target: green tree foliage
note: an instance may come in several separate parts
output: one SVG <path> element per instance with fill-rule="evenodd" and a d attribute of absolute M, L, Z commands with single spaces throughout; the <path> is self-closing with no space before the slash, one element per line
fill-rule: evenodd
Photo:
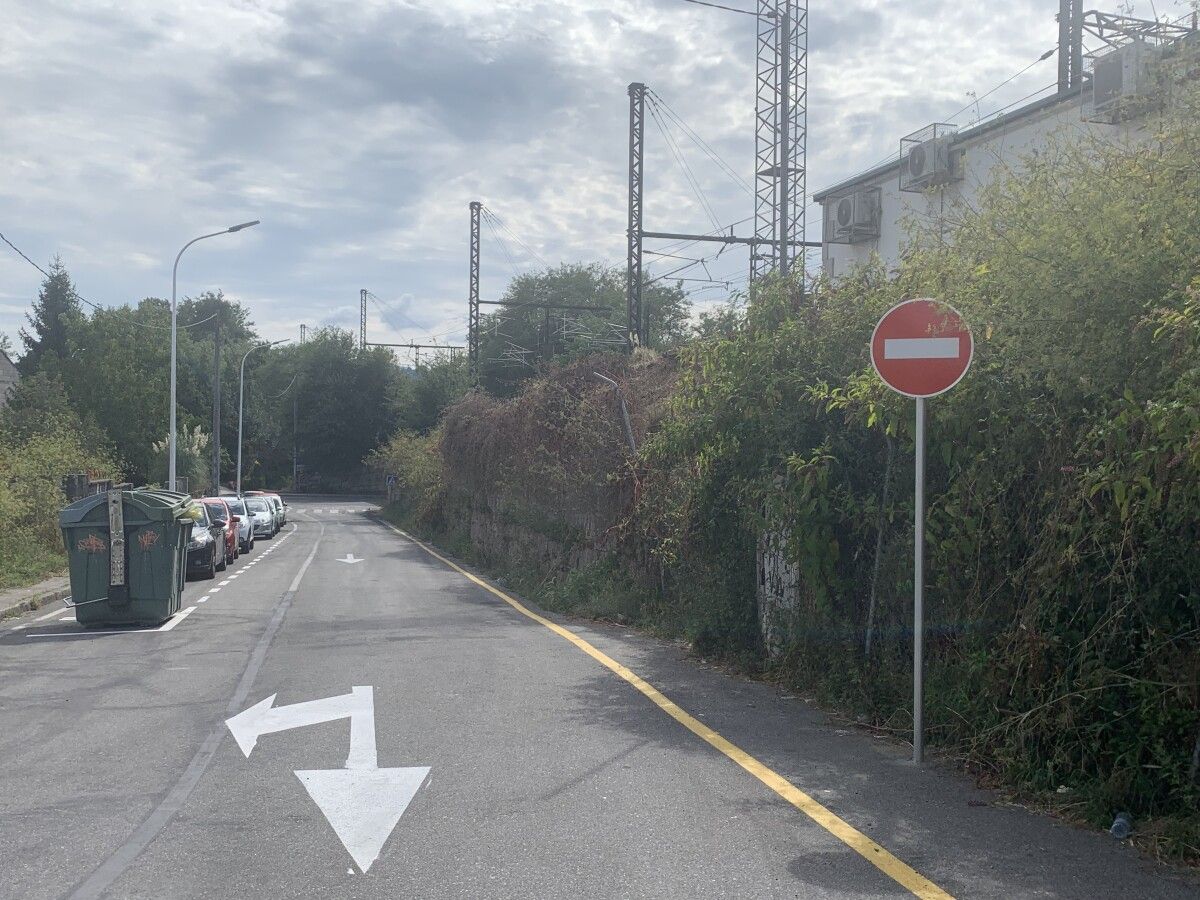
<path fill-rule="evenodd" d="M 620 347 L 625 340 L 625 273 L 597 265 L 565 264 L 551 270 L 515 276 L 494 313 L 481 316 L 481 384 L 490 392 L 504 397 L 514 394 L 523 380 L 541 370 L 551 361 L 563 363 L 604 346 Z M 680 286 L 647 280 L 643 293 L 649 348 L 676 347 L 688 333 L 689 304 Z M 547 310 L 531 306 L 537 303 L 556 303 L 598 310 Z"/>
<path fill-rule="evenodd" d="M 94 428 L 79 420 L 65 397 L 61 383 L 40 373 L 20 380 L 9 403 L 0 413 L 0 527 L 4 536 L 0 543 L 0 588 L 30 582 L 64 567 L 65 562 L 56 514 L 66 501 L 61 489 L 62 477 L 69 473 L 94 471 L 120 478 L 107 446 Z"/>
<path fill-rule="evenodd" d="M 404 371 L 392 383 L 389 400 L 402 429 L 421 434 L 429 433 L 437 425 L 444 410 L 464 395 L 471 385 L 465 354 L 442 355 Z"/>
<path fill-rule="evenodd" d="M 176 450 L 176 478 L 187 479 L 187 491 L 196 494 L 209 493 L 212 487 L 209 450 L 211 438 L 210 434 L 202 432 L 199 426 L 184 426 L 177 431 Z M 151 445 L 156 458 L 152 472 L 153 479 L 160 484 L 167 484 L 169 479 L 169 434 Z"/>
<path fill-rule="evenodd" d="M 716 649 L 759 652 L 754 550 L 771 535 L 798 576 L 781 624 L 781 668 L 795 680 L 897 731 L 908 727 L 911 625 L 912 403 L 886 390 L 870 370 L 866 339 L 880 314 L 898 300 L 929 295 L 949 300 L 974 324 L 978 355 L 967 380 L 929 405 L 928 710 L 931 739 L 1030 789 L 1074 788 L 1075 811 L 1102 823 L 1123 807 L 1142 818 L 1169 817 L 1159 834 L 1164 849 L 1195 853 L 1200 783 L 1193 760 L 1200 745 L 1200 570 L 1195 553 L 1200 477 L 1200 318 L 1200 170 L 1195 164 L 1200 127 L 1194 94 L 1154 117 L 1152 133 L 1140 144 L 1063 140 L 1022 161 L 947 220 L 913 223 L 919 234 L 895 278 L 874 264 L 819 290 L 801 307 L 785 284 L 759 291 L 755 303 L 683 351 L 675 411 L 646 448 L 636 534 L 668 567 L 671 605 L 692 608 L 700 592 L 711 624 L 694 635 Z M 880 573 L 872 652 L 864 648 L 877 551 Z M 889 467 L 889 439 L 899 447 Z"/>
<path fill-rule="evenodd" d="M 32 375 L 53 359 L 63 360 L 70 354 L 70 332 L 82 317 L 78 300 L 69 275 L 57 257 L 51 264 L 49 276 L 43 284 L 31 313 L 26 316 L 29 329 L 22 328 L 19 333 L 24 346 L 24 352 L 17 365 L 22 375 Z"/>

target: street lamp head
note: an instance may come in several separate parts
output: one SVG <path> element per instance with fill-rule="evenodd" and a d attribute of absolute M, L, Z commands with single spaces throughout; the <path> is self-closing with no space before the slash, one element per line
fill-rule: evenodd
<path fill-rule="evenodd" d="M 252 220 L 254 221 L 247 222 L 232 226 L 227 229 L 227 233 L 234 233 L 247 228 L 260 224 L 260 220 Z"/>

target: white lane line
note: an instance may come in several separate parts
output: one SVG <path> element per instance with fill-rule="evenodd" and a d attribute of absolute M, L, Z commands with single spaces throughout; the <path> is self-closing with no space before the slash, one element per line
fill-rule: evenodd
<path fill-rule="evenodd" d="M 75 619 L 74 615 L 69 615 L 63 616 L 58 621 L 71 621 Z"/>
<path fill-rule="evenodd" d="M 219 581 L 219 585 L 223 586 L 228 584 L 229 583 L 228 579 L 227 579 L 220 582 Z"/>
<path fill-rule="evenodd" d="M 215 587 L 210 589 L 209 594 L 214 594 L 220 591 L 222 589 L 219 587 Z"/>
<path fill-rule="evenodd" d="M 197 608 L 194 606 L 190 606 L 179 613 L 156 630 L 162 632 L 166 632 L 171 630 Z"/>
<path fill-rule="evenodd" d="M 206 595 L 199 598 L 198 597 L 197 603 L 206 603 L 209 598 L 210 597 Z"/>
<path fill-rule="evenodd" d="M 81 630 L 71 632 L 31 633 L 26 634 L 26 638 L 63 637 L 72 637 L 102 635 L 133 634 L 148 633 L 159 629 L 141 630 L 110 630 L 104 631 L 79 629 Z"/>
<path fill-rule="evenodd" d="M 23 630 L 35 623 L 44 621 L 59 616 L 63 613 L 64 609 L 58 609 L 42 615 L 28 622 L 14 626 L 9 631 L 14 632 Z"/>

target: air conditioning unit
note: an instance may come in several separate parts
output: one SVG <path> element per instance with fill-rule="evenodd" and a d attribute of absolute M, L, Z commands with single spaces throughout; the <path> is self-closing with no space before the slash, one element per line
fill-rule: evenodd
<path fill-rule="evenodd" d="M 931 125 L 903 139 L 901 143 L 900 190 L 910 192 L 922 192 L 930 188 L 961 180 L 960 164 L 962 152 L 952 147 L 956 130 L 955 126 L 938 123 Z"/>
<path fill-rule="evenodd" d="M 825 242 L 853 244 L 878 239 L 880 235 L 881 221 L 881 188 L 873 187 L 854 191 L 828 199 L 825 206 Z"/>
<path fill-rule="evenodd" d="M 1159 49 L 1141 40 L 1134 40 L 1093 59 L 1091 76 L 1084 105 L 1084 119 L 1089 121 L 1113 124 L 1145 113 L 1153 103 L 1158 91 L 1155 65 L 1160 55 Z"/>

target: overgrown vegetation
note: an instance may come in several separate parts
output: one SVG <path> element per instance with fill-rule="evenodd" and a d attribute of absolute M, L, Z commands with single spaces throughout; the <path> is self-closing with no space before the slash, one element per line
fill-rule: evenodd
<path fill-rule="evenodd" d="M 66 501 L 61 489 L 62 473 L 94 471 L 106 473 L 115 471 L 110 453 L 98 434 L 72 413 L 59 383 L 43 376 L 34 376 L 21 382 L 0 416 L 0 521 L 4 530 L 0 546 L 0 589 L 33 582 L 64 569 L 66 561 L 56 514 Z"/>
<path fill-rule="evenodd" d="M 431 442 L 423 445 L 420 519 L 488 562 L 489 548 L 515 546 L 522 581 L 543 603 L 670 629 L 707 653 L 745 661 L 900 736 L 910 729 L 912 404 L 885 389 L 870 370 L 866 340 L 881 313 L 900 299 L 929 295 L 949 300 L 974 324 L 978 354 L 969 378 L 929 406 L 928 662 L 926 719 L 932 743 L 996 781 L 1050 798 L 1066 813 L 1105 825 L 1120 808 L 1134 812 L 1142 839 L 1162 854 L 1200 860 L 1200 525 L 1200 119 L 1192 96 L 1156 118 L 1145 140 L 1128 146 L 1072 138 L 1044 149 L 945 220 L 912 224 L 917 236 L 898 272 L 871 265 L 835 283 L 763 285 L 748 306 L 727 309 L 678 350 L 678 380 L 668 414 L 653 425 L 634 401 L 645 443 L 631 466 L 611 409 L 601 409 L 584 364 L 532 384 L 513 402 L 474 396 L 451 409 L 440 437 L 440 484 Z M 763 540 L 773 541 L 798 577 L 784 592 L 774 647 L 760 637 L 756 555 Z"/>

